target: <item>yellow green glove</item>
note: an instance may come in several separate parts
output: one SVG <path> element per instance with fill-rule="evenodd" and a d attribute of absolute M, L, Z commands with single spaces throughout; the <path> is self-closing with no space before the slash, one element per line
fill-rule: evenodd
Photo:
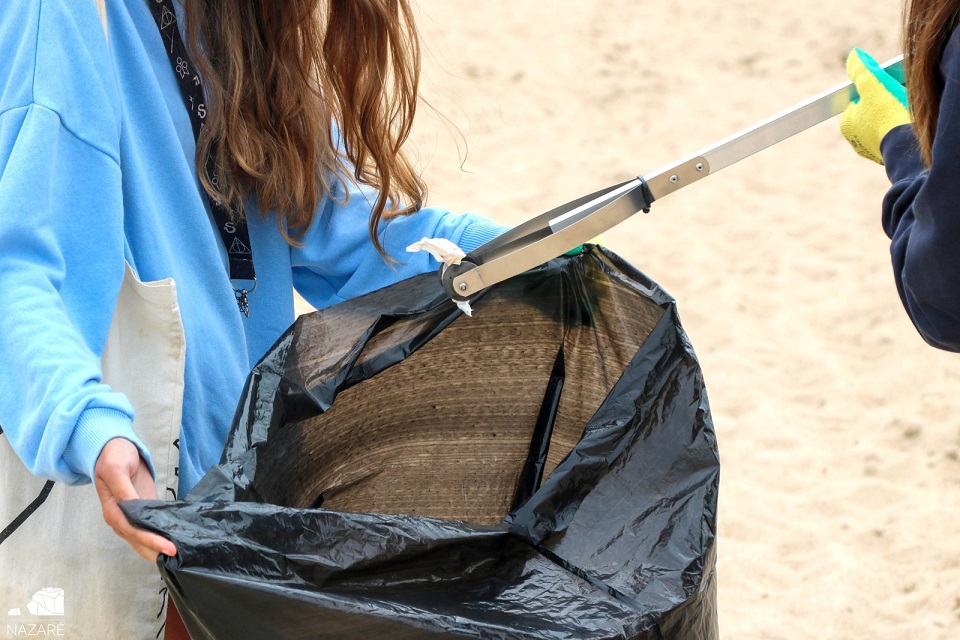
<path fill-rule="evenodd" d="M 850 143 L 859 155 L 883 165 L 880 144 L 885 135 L 895 127 L 911 122 L 906 90 L 902 77 L 895 77 L 886 71 L 868 54 L 856 47 L 850 53 L 847 60 L 847 73 L 860 95 L 844 111 L 840 126 L 841 133 Z"/>

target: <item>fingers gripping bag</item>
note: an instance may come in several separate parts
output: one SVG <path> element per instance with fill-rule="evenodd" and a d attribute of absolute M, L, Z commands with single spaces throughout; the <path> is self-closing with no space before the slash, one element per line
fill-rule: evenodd
<path fill-rule="evenodd" d="M 193 638 L 342 638 L 717 639 L 715 539 L 719 460 L 701 369 L 678 319 L 674 301 L 652 281 L 609 251 L 594 246 L 578 256 L 564 256 L 489 289 L 471 301 L 474 317 L 467 317 L 443 293 L 436 274 L 427 274 L 300 318 L 251 372 L 221 461 L 183 501 L 123 503 L 133 523 L 173 539 L 179 554 L 158 559 L 159 569 Z"/>

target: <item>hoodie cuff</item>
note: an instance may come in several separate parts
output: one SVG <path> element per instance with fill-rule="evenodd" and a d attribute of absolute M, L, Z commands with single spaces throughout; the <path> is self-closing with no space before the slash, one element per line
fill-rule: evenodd
<path fill-rule="evenodd" d="M 488 220 L 479 220 L 468 225 L 464 230 L 457 243 L 460 248 L 466 253 L 470 252 L 511 229 L 511 227 L 500 225 Z"/>
<path fill-rule="evenodd" d="M 97 460 L 106 443 L 115 438 L 124 438 L 130 441 L 138 448 L 140 455 L 145 461 L 153 477 L 155 473 L 151 458 L 144 444 L 134 433 L 131 418 L 127 413 L 116 409 L 102 408 L 91 408 L 82 412 L 63 455 L 64 461 L 71 471 L 92 481 Z"/>
<path fill-rule="evenodd" d="M 912 178 L 921 174 L 925 169 L 917 139 L 913 131 L 912 125 L 907 124 L 896 127 L 888 132 L 881 141 L 880 147 L 884 162 L 885 170 L 892 185 L 903 179 Z"/>

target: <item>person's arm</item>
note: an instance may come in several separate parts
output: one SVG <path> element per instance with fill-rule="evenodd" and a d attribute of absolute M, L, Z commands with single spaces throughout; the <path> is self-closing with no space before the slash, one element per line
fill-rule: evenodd
<path fill-rule="evenodd" d="M 133 496 L 128 487 L 147 491 L 137 471 L 150 457 L 132 429 L 134 411 L 125 397 L 101 383 L 100 360 L 124 271 L 123 199 L 118 150 L 120 130 L 116 101 L 110 99 L 109 77 L 102 72 L 106 50 L 93 2 L 74 14 L 70 3 L 15 2 L 0 22 L 0 76 L 6 80 L 0 90 L 0 292 L 0 422 L 4 435 L 30 472 L 68 484 L 86 483 L 98 476 L 98 492 L 116 501 Z M 124 531 L 124 537 L 143 554 L 146 547 L 172 550 L 172 545 L 151 533 Z M 105 519 L 113 526 L 111 504 L 103 502 Z M 99 40 L 80 37 L 83 30 L 97 35 Z"/>
<path fill-rule="evenodd" d="M 0 94 L 0 291 L 0 372 L 0 423 L 9 442 L 33 473 L 72 485 L 91 481 L 97 455 L 110 438 L 120 436 L 136 440 L 132 430 L 133 411 L 126 399 L 101 383 L 100 359 L 124 272 L 123 204 L 119 155 L 119 120 L 101 64 L 106 56 L 105 44 L 86 41 L 75 28 L 64 28 L 75 16 L 65 15 L 62 3 L 18 3 L 0 24 L 0 76 L 6 79 Z M 92 1 L 86 15 L 100 40 L 104 39 Z"/>
<path fill-rule="evenodd" d="M 468 252 L 501 234 L 509 228 L 475 214 L 456 214 L 441 208 L 427 207 L 412 215 L 395 218 L 380 225 L 380 239 L 387 252 L 397 263 L 389 263 L 375 250 L 368 233 L 367 223 L 374 197 L 369 189 L 361 189 L 351 182 L 347 199 L 338 181 L 334 183 L 334 197 L 324 200 L 313 223 L 301 240 L 303 246 L 292 248 L 294 284 L 300 294 L 316 308 L 323 308 L 427 271 L 439 269 L 439 263 L 426 252 L 408 253 L 405 248 L 424 237 L 442 237 L 452 241 Z"/>
<path fill-rule="evenodd" d="M 945 83 L 937 129 L 932 151 L 933 163 L 929 170 L 924 169 L 915 135 L 909 126 L 896 127 L 884 137 L 881 147 L 885 168 L 892 184 L 883 201 L 883 228 L 891 240 L 891 253 L 897 288 L 909 316 L 923 338 L 932 346 L 951 351 L 960 351 L 960 30 L 952 36 L 943 58 L 941 68 Z"/>

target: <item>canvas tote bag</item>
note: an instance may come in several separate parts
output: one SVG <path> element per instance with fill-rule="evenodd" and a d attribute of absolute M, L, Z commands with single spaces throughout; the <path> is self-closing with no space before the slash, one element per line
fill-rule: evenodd
<path fill-rule="evenodd" d="M 75 639 L 157 639 L 165 617 L 165 592 L 156 567 L 139 556 L 103 521 L 100 502 L 92 485 L 69 486 L 32 475 L 15 454 L 4 436 L 0 436 L 0 526 L 3 530 L 0 557 L 0 639 L 37 632 L 42 624 L 44 634 Z M 134 429 L 149 449 L 155 466 L 157 490 L 161 498 L 174 498 L 177 486 L 178 444 L 182 408 L 185 343 L 173 279 L 142 284 L 128 264 L 102 359 L 103 381 L 127 396 L 136 410 Z"/>
<path fill-rule="evenodd" d="M 0 638 L 36 633 L 41 625 L 45 634 L 80 639 L 157 639 L 165 618 L 165 591 L 156 567 L 140 557 L 103 521 L 100 503 L 92 486 L 71 487 L 32 475 L 15 454 L 6 439 L 0 435 L 0 523 L 6 536 L 0 544 Z M 170 280 L 142 284 L 128 264 L 102 360 L 104 382 L 126 395 L 136 409 L 135 431 L 151 452 L 156 471 L 157 492 L 161 498 L 174 498 L 177 485 L 178 442 L 181 419 L 185 344 L 174 282 Z"/>
<path fill-rule="evenodd" d="M 62 637 L 79 640 L 153 640 L 160 637 L 165 618 L 166 591 L 156 567 L 136 554 L 102 519 L 102 508 L 92 485 L 71 487 L 32 475 L 18 458 L 4 436 L 0 434 L 0 639 L 35 636 Z M 182 406 L 185 344 L 174 280 L 142 283 L 127 264 L 102 360 L 103 381 L 127 396 L 136 410 L 134 430 L 147 446 L 154 462 L 158 495 L 163 499 L 176 497 L 178 448 Z M 103 0 L 96 0 L 106 30 Z"/>

